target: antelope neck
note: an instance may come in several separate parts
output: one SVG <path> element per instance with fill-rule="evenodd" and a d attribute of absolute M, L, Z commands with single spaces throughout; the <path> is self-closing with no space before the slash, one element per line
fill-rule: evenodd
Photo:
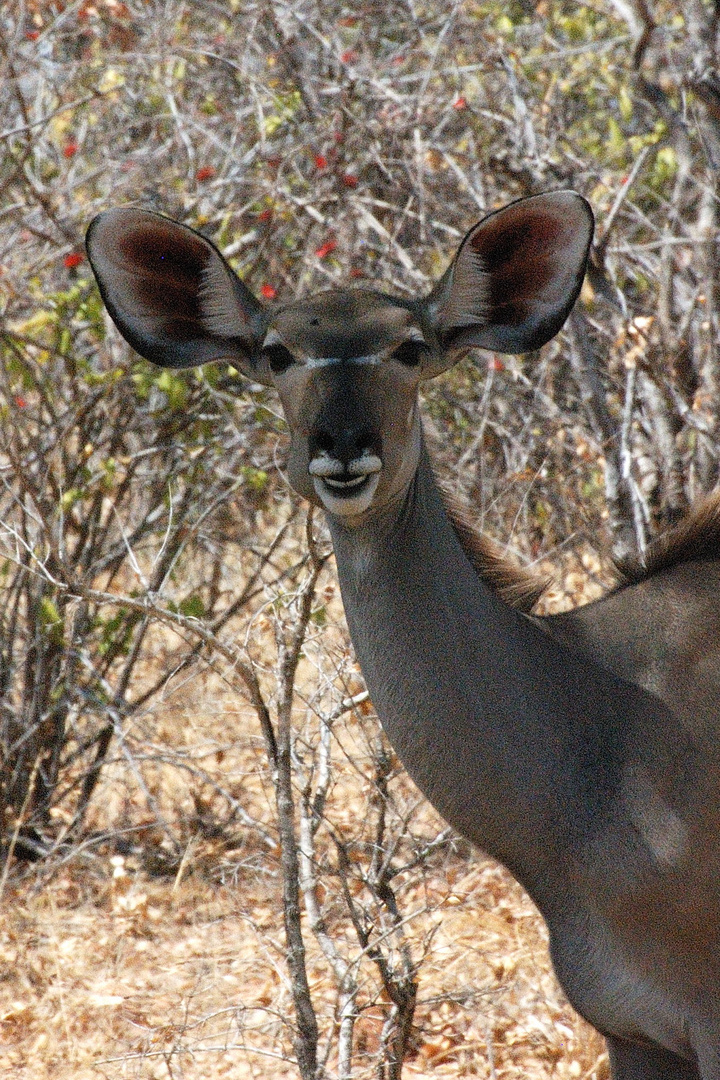
<path fill-rule="evenodd" d="M 389 738 L 414 781 L 451 824 L 486 851 L 502 860 L 536 897 L 557 886 L 569 853 L 602 825 L 623 764 L 619 736 L 622 718 L 615 715 L 613 679 L 548 637 L 533 621 L 502 603 L 472 569 L 447 516 L 424 448 L 418 469 L 400 501 L 373 513 L 355 528 L 329 516 L 344 606 L 351 636 L 372 699 Z M 594 723 L 584 706 L 587 700 L 594 700 Z"/>

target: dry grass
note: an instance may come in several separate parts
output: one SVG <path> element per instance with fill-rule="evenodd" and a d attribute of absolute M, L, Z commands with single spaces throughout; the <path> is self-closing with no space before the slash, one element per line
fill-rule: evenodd
<path fill-rule="evenodd" d="M 144 787 L 134 786 L 120 765 L 107 769 L 87 834 L 96 838 L 50 866 L 16 868 L 5 885 L 0 943 L 0 1065 L 21 1080 L 107 1078 L 295 1077 L 290 1029 L 292 1002 L 284 958 L 280 876 L 271 781 L 253 713 L 208 671 L 169 693 L 147 726 L 154 733 L 143 772 Z M 413 955 L 419 961 L 418 1000 L 412 1050 L 404 1070 L 407 1077 L 564 1078 L 603 1080 L 609 1075 L 602 1042 L 566 1003 L 549 966 L 545 925 L 524 892 L 500 866 L 463 846 L 444 849 L 419 872 L 403 874 L 397 890 Z M 375 720 L 367 711 L 350 715 L 335 731 L 336 775 L 327 815 L 338 833 L 352 840 L 368 801 L 369 744 L 375 734 Z M 371 973 L 366 972 L 354 1037 L 358 1076 L 370 1075 L 388 1006 Z M 306 933 L 312 997 L 322 1029 L 332 1031 L 336 988 L 312 934 Z M 443 824 L 401 771 L 392 780 L 394 800 L 411 821 L 412 835 L 432 838 Z M 211 791 L 182 766 L 189 760 L 242 801 L 247 823 L 221 827 Z M 322 880 L 320 897 L 326 921 L 336 941 L 351 954 L 358 949 L 331 875 Z M 184 823 L 186 843 L 181 860 L 170 861 L 161 820 Z M 333 639 L 339 632 L 332 622 L 316 640 Z"/>
<path fill-rule="evenodd" d="M 4 924 L 0 940 L 1 1064 L 21 1080 L 110 1077 L 295 1077 L 285 1022 L 291 1006 L 286 982 L 276 875 L 269 865 L 262 874 L 241 875 L 234 885 L 218 885 L 206 875 L 209 851 L 189 852 L 181 881 L 154 879 L 119 856 L 95 860 L 91 873 L 78 862 L 59 870 L 52 881 L 35 891 L 19 884 L 6 891 Z M 529 900 L 503 869 L 477 855 L 467 861 L 459 859 L 403 896 L 406 911 L 414 912 L 410 934 L 419 949 L 432 930 L 431 952 L 421 969 L 415 1050 L 406 1066 L 406 1076 L 581 1078 L 604 1080 L 608 1074 L 602 1042 L 568 1007 L 549 969 L 545 927 Z M 357 1024 L 358 1058 L 375 1050 L 384 1017 L 381 1005 L 367 1005 Z M 324 999 L 331 1000 L 320 957 L 309 957 L 313 995 L 322 1016 Z"/>

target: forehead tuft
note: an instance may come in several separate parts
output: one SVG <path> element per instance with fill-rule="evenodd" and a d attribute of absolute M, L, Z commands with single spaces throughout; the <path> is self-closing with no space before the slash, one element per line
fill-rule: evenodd
<path fill-rule="evenodd" d="M 374 354 L 405 339 L 409 327 L 418 324 L 410 308 L 403 306 L 402 302 L 370 290 L 331 290 L 293 304 L 281 310 L 274 318 L 271 324 L 289 349 L 307 357 L 346 359 Z"/>

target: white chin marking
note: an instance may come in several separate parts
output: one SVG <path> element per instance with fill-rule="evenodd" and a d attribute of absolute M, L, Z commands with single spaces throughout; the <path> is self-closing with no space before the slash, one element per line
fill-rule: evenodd
<path fill-rule="evenodd" d="M 345 517 L 356 516 L 367 510 L 371 504 L 381 475 L 377 472 L 372 474 L 354 478 L 352 482 L 342 483 L 329 477 L 325 478 L 318 476 L 313 477 L 314 488 L 326 511 L 330 514 L 337 517 Z M 334 495 L 333 488 L 348 493 Z M 355 495 L 351 493 L 355 486 L 359 489 Z"/>

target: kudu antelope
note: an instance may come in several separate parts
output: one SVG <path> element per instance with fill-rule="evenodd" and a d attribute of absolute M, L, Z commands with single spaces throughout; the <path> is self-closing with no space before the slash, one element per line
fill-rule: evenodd
<path fill-rule="evenodd" d="M 287 305 L 267 308 L 255 299 L 208 240 L 180 224 L 139 209 L 113 209 L 92 221 L 87 248 L 106 306 L 122 334 L 139 353 L 157 364 L 178 367 L 225 359 L 254 381 L 276 387 L 291 431 L 288 476 L 297 492 L 326 511 L 350 632 L 369 690 L 388 736 L 420 789 L 461 834 L 502 861 L 530 893 L 547 921 L 556 972 L 574 1006 L 606 1036 L 615 1080 L 720 1080 L 720 510 L 711 502 L 651 553 L 650 563 L 601 601 L 560 617 L 534 618 L 517 580 L 446 508 L 426 453 L 418 407 L 419 383 L 449 368 L 472 347 L 517 353 L 537 349 L 557 332 L 577 299 L 594 223 L 587 203 L 573 192 L 556 192 L 516 202 L 482 220 L 468 232 L 447 272 L 424 300 L 400 298 L 370 289 L 333 289 Z"/>

